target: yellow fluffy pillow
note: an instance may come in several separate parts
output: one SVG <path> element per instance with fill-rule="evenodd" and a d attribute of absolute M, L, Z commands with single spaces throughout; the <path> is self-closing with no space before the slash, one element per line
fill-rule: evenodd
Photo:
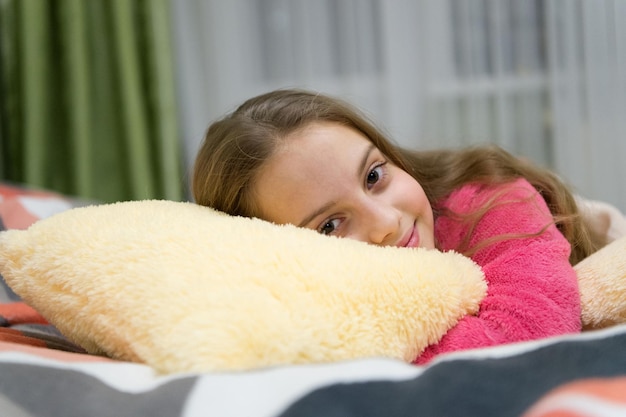
<path fill-rule="evenodd" d="M 38 222 L 25 231 L 12 230 L 0 233 L 0 272 L 11 287 L 71 339 L 92 353 L 149 364 L 161 372 L 199 371 L 245 369 L 278 364 L 331 361 L 368 356 L 386 356 L 410 361 L 427 345 L 435 342 L 464 315 L 475 313 L 487 289 L 480 268 L 462 255 L 420 249 L 382 248 L 346 239 L 327 238 L 314 232 L 290 226 L 278 226 L 259 220 L 228 216 L 195 204 L 166 201 L 139 201 L 72 209 Z"/>
<path fill-rule="evenodd" d="M 585 329 L 595 329 L 607 327 L 617 324 L 626 322 L 626 235 L 607 245 L 599 251 L 593 254 L 579 263 L 575 267 L 579 281 L 581 296 L 583 325 Z"/>

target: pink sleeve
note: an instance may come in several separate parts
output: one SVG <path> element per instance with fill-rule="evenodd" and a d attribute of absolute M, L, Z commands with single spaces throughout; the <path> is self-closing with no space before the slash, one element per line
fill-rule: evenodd
<path fill-rule="evenodd" d="M 498 240 L 481 248 L 472 258 L 483 268 L 488 285 L 488 292 L 476 316 L 466 316 L 436 344 L 428 347 L 417 359 L 416 363 L 424 363 L 441 353 L 535 339 L 580 331 L 580 301 L 577 278 L 569 262 L 570 245 L 554 225 L 550 225 L 544 232 L 536 236 Z M 500 203 L 488 211 L 473 230 L 470 241 L 472 245 L 503 234 L 536 234 L 552 221 L 548 207 L 537 191 L 526 180 L 519 180 L 504 187 L 487 189 L 476 185 L 465 186 L 450 196 L 443 206 L 459 213 L 468 213 L 495 196 Z M 441 216 L 435 224 L 436 236 L 443 250 L 456 249 L 463 236 L 468 233 L 467 227 L 449 217 Z"/>

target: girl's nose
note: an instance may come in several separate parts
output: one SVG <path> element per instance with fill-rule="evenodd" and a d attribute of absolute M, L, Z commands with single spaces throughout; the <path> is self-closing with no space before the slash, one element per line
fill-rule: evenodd
<path fill-rule="evenodd" d="M 364 225 L 368 231 L 368 239 L 371 244 L 383 246 L 389 245 L 394 243 L 400 223 L 400 212 L 391 206 L 376 204 L 369 208 L 369 216 L 364 219 Z"/>

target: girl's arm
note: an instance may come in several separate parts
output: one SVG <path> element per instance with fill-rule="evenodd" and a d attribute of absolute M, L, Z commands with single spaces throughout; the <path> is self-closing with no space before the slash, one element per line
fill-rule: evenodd
<path fill-rule="evenodd" d="M 429 346 L 417 359 L 416 363 L 425 363 L 435 356 L 441 353 L 535 339 L 580 331 L 580 300 L 576 275 L 569 262 L 570 245 L 552 222 L 552 217 L 546 203 L 537 191 L 526 180 L 518 180 L 511 184 L 494 188 L 468 185 L 453 193 L 443 206 L 459 214 L 471 213 L 482 205 L 496 198 L 496 204 L 481 219 L 473 230 L 449 216 L 441 216 L 435 224 L 436 236 L 443 250 L 456 249 L 465 235 L 471 233 L 470 246 L 487 242 L 472 257 L 483 269 L 488 285 L 488 294 L 481 304 L 478 315 L 465 317 L 441 339 L 438 344 Z M 497 237 L 509 234 L 527 236 L 503 239 Z M 543 233 L 532 235 L 544 229 Z"/>

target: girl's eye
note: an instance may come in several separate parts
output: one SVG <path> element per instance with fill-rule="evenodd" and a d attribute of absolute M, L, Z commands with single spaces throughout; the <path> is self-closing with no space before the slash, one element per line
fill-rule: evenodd
<path fill-rule="evenodd" d="M 337 228 L 339 224 L 339 219 L 333 219 L 328 221 L 327 221 L 318 228 L 319 233 L 326 235 L 331 235 Z"/>
<path fill-rule="evenodd" d="M 384 167 L 385 163 L 378 165 L 375 167 L 368 173 L 366 181 L 368 188 L 369 188 L 378 182 L 383 178 L 384 174 Z"/>

